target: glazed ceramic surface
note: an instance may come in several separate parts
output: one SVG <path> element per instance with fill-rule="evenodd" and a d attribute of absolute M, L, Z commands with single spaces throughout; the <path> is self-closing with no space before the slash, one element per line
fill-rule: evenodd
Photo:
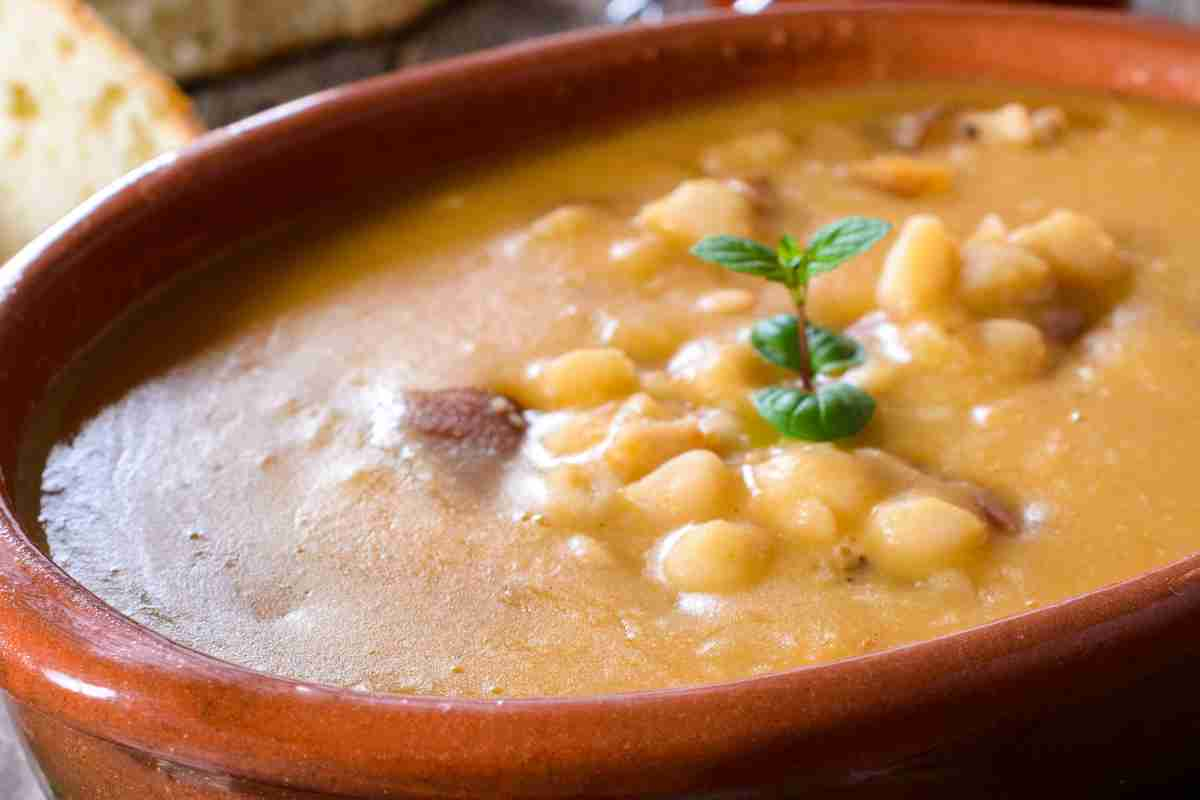
<path fill-rule="evenodd" d="M 10 489 L 25 426 L 54 375 L 123 310 L 183 270 L 284 222 L 427 178 L 455 165 L 512 151 L 569 128 L 618 122 L 676 103 L 766 84 L 852 84 L 882 78 L 969 78 L 1111 90 L 1185 103 L 1200 103 L 1200 35 L 1093 14 L 911 7 L 802 8 L 743 18 L 699 18 L 650 28 L 570 36 L 399 74 L 294 103 L 215 133 L 180 155 L 162 158 L 104 193 L 18 256 L 0 275 L 0 686 L 12 695 L 17 721 L 59 795 L 66 798 L 221 797 L 599 796 L 758 793 L 853 787 L 891 793 L 969 785 L 978 790 L 1013 782 L 1084 783 L 1108 773 L 1095 765 L 1100 747 L 1112 765 L 1132 769 L 1148 751 L 1161 755 L 1196 730 L 1200 700 L 1186 690 L 1200 658 L 1200 558 L 1195 557 L 1081 598 L 950 637 L 845 661 L 722 686 L 570 700 L 475 701 L 368 695 L 258 675 L 181 648 L 117 615 L 44 558 L 20 529 Z M 1038 765 L 1055 764 L 1055 774 L 1035 774 Z"/>

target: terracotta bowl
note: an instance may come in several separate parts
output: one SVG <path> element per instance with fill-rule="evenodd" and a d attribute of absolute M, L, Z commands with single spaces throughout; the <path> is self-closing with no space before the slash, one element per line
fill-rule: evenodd
<path fill-rule="evenodd" d="M 889 794 L 970 788 L 974 797 L 1018 783 L 1069 784 L 1136 775 L 1149 763 L 1161 775 L 1200 729 L 1200 693 L 1191 688 L 1200 662 L 1200 555 L 1065 603 L 932 641 L 835 663 L 706 688 L 577 699 L 468 701 L 361 694 L 261 675 L 187 650 L 125 619 L 63 573 L 32 545 L 17 520 L 11 489 L 24 430 L 53 376 L 118 314 L 181 271 L 281 222 L 432 175 L 455 164 L 517 149 L 569 128 L 628 118 L 674 103 L 770 83 L 849 84 L 884 78 L 963 78 L 1081 87 L 1200 105 L 1200 34 L 1111 16 L 1044 11 L 910 6 L 788 9 L 753 17 L 698 17 L 650 27 L 566 36 L 389 76 L 293 103 L 209 135 L 180 154 L 161 158 L 92 201 L 15 258 L 0 275 L 0 684 L 30 748 L 60 798 L 82 799 L 505 796 L 737 795 L 853 789 Z"/>

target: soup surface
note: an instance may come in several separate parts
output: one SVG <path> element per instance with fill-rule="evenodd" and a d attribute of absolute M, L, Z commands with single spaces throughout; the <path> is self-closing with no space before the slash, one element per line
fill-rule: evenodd
<path fill-rule="evenodd" d="M 1200 383 L 1200 241 L 1193 194 L 1200 183 L 1200 125 L 1193 113 L 1103 97 L 964 85 L 906 85 L 837 92 L 788 91 L 733 100 L 573 141 L 252 247 L 177 284 L 109 334 L 53 392 L 26 464 L 26 495 L 54 560 L 117 609 L 183 644 L 266 672 L 374 691 L 473 696 L 582 694 L 696 685 L 783 670 L 944 634 L 1081 593 L 1186 555 L 1200 547 L 1200 500 L 1191 471 L 1200 443 L 1194 400 Z M 878 247 L 813 283 L 808 310 L 816 321 L 856 337 L 866 358 L 840 377 L 870 392 L 879 407 L 862 434 L 830 444 L 783 439 L 757 415 L 750 394 L 790 376 L 755 353 L 746 333 L 755 321 L 792 308 L 784 288 L 695 260 L 687 251 L 703 235 L 732 234 L 773 242 L 850 214 L 885 218 L 895 229 Z"/>

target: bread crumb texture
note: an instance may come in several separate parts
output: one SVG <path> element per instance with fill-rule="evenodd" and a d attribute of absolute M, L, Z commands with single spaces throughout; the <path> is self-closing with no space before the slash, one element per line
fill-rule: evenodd
<path fill-rule="evenodd" d="M 74 0 L 0 0 L 0 259 L 6 259 L 97 190 L 150 158 L 186 143 L 203 129 L 185 95 L 168 79 L 149 67 L 130 46 L 106 27 L 92 11 Z"/>
<path fill-rule="evenodd" d="M 294 48 L 342 37 L 362 38 L 407 23 L 439 0 L 93 0 L 93 5 L 113 25 L 141 49 L 154 64 L 178 78 L 194 78 L 248 66 L 263 59 Z"/>

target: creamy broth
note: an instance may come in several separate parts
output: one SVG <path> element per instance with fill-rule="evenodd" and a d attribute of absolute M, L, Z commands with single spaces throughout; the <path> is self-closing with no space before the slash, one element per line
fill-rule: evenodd
<path fill-rule="evenodd" d="M 1200 246 L 1192 195 L 1200 180 L 1200 125 L 1193 113 L 1102 97 L 963 85 L 908 85 L 823 93 L 792 91 L 735 100 L 571 142 L 455 179 L 378 209 L 260 243 L 182 282 L 114 331 L 60 384 L 29 460 L 28 490 L 51 557 L 119 611 L 183 644 L 266 672 L 374 691 L 473 696 L 585 694 L 684 686 L 736 679 L 868 652 L 967 628 L 1093 589 L 1194 552 L 1200 544 L 1200 495 L 1191 484 L 1200 427 L 1190 407 L 1200 381 Z M 850 213 L 884 218 L 897 228 L 879 247 L 816 282 L 809 307 L 816 320 L 859 337 L 868 359 L 844 377 L 872 391 L 879 409 L 862 435 L 830 445 L 783 441 L 755 414 L 748 393 L 787 377 L 752 351 L 744 333 L 755 320 L 791 309 L 784 289 L 698 262 L 686 252 L 700 235 L 731 232 L 772 242 Z M 409 390 L 480 386 L 520 402 L 527 428 L 513 454 L 432 440 L 407 424 Z M 915 152 L 898 151 L 895 131 L 938 103 L 946 110 Z"/>

